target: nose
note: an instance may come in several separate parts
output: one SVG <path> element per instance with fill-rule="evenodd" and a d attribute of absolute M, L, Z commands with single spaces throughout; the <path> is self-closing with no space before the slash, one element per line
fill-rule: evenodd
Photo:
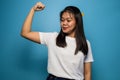
<path fill-rule="evenodd" d="M 67 26 L 67 21 L 66 20 L 64 21 L 63 22 L 64 27 L 66 24 Z"/>

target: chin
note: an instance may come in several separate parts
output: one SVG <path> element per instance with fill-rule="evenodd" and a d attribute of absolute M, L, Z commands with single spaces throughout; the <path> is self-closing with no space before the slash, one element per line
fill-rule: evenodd
<path fill-rule="evenodd" d="M 68 34 L 70 32 L 66 31 L 63 31 L 63 33 Z"/>

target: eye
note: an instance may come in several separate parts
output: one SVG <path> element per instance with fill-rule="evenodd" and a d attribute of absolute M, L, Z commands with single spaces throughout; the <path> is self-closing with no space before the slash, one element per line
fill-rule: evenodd
<path fill-rule="evenodd" d="M 67 22 L 71 22 L 70 18 L 69 20 L 68 18 Z"/>

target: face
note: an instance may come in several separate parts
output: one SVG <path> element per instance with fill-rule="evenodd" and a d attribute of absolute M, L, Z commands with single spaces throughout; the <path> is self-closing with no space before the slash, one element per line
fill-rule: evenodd
<path fill-rule="evenodd" d="M 75 32 L 75 28 L 76 24 L 75 18 L 73 14 L 66 12 L 65 11 L 62 15 L 60 25 L 61 23 L 61 28 L 64 33 L 68 34 L 68 36 L 74 37 Z"/>

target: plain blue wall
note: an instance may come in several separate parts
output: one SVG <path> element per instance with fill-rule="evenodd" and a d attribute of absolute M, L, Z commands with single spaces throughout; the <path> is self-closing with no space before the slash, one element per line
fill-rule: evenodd
<path fill-rule="evenodd" d="M 118 0 L 41 0 L 46 6 L 45 10 L 40 12 L 36 12 L 34 16 L 32 27 L 33 32 L 34 31 L 40 31 L 44 32 L 53 31 L 59 31 L 60 28 L 59 23 L 59 13 L 65 6 L 72 5 L 79 7 L 84 14 L 83 18 L 84 22 L 84 25 L 85 33 L 91 44 L 93 52 L 94 60 L 95 60 L 92 67 L 92 80 L 120 80 L 120 64 L 119 60 L 120 54 L 120 23 L 120 1 Z M 44 45 L 40 45 L 27 40 L 21 37 L 20 34 L 21 28 L 24 21 L 30 9 L 35 3 L 39 1 L 40 0 L 0 0 L 0 80 L 45 80 L 45 79 L 47 75 L 47 49 Z"/>

